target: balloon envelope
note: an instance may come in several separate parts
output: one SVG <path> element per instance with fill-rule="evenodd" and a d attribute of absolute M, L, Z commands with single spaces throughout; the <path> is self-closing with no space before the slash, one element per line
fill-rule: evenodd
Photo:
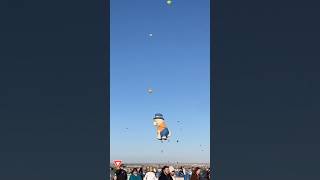
<path fill-rule="evenodd" d="M 165 2 L 169 5 L 173 4 L 172 3 L 172 0 L 168 0 Z"/>

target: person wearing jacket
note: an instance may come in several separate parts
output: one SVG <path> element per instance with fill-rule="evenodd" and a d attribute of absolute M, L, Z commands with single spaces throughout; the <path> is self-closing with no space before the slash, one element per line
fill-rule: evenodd
<path fill-rule="evenodd" d="M 138 175 L 142 177 L 141 178 L 142 180 L 144 178 L 144 174 L 143 167 L 140 167 L 138 171 Z"/>
<path fill-rule="evenodd" d="M 191 173 L 184 168 L 183 167 L 184 180 L 190 180 Z"/>
<path fill-rule="evenodd" d="M 142 180 L 141 176 L 137 174 L 139 173 L 138 172 L 137 168 L 134 168 L 132 171 L 131 175 L 129 179 L 130 180 Z"/>
<path fill-rule="evenodd" d="M 209 167 L 206 171 L 206 176 L 207 180 L 210 180 L 210 169 Z"/>
<path fill-rule="evenodd" d="M 144 180 L 157 180 L 157 178 L 155 174 L 154 169 L 151 167 L 147 167 L 147 171 L 143 179 Z"/>
<path fill-rule="evenodd" d="M 122 165 L 118 168 L 116 169 L 118 170 L 116 170 L 114 179 L 117 180 L 127 180 L 127 172 L 123 169 L 123 165 Z"/>
<path fill-rule="evenodd" d="M 173 180 L 171 176 L 170 175 L 169 167 L 168 166 L 164 166 L 162 169 L 159 179 L 160 180 Z"/>
<path fill-rule="evenodd" d="M 178 176 L 180 177 L 184 177 L 184 172 L 183 167 L 180 167 L 179 171 L 178 172 Z"/>
<path fill-rule="evenodd" d="M 198 167 L 194 168 L 194 169 L 191 176 L 190 180 L 200 180 L 200 175 L 201 169 Z"/>

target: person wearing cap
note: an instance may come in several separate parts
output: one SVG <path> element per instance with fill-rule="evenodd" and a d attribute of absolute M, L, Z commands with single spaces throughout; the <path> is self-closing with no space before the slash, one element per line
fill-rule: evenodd
<path fill-rule="evenodd" d="M 173 166 L 169 166 L 170 175 L 173 180 L 176 180 L 175 175 L 175 170 Z"/>

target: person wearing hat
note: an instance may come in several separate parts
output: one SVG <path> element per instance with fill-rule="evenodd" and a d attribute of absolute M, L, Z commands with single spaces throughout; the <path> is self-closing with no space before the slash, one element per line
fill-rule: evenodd
<path fill-rule="evenodd" d="M 169 166 L 170 175 L 172 179 L 172 180 L 176 180 L 175 175 L 175 170 L 173 166 Z"/>

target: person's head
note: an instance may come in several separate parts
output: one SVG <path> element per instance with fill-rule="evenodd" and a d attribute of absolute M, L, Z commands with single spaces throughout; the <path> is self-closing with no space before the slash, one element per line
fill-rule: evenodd
<path fill-rule="evenodd" d="M 173 176 L 175 175 L 175 170 L 173 166 L 170 166 L 169 169 L 170 175 Z"/>
<path fill-rule="evenodd" d="M 117 166 L 117 169 L 124 169 L 124 165 L 122 164 L 119 166 Z"/>
<path fill-rule="evenodd" d="M 149 165 L 146 169 L 147 172 L 154 172 L 154 169 L 150 166 Z"/>
<path fill-rule="evenodd" d="M 201 169 L 199 167 L 195 167 L 192 174 L 194 174 L 198 176 L 200 175 Z"/>
<path fill-rule="evenodd" d="M 168 166 L 164 166 L 162 169 L 162 172 L 166 175 L 168 175 L 170 173 L 169 168 Z"/>
<path fill-rule="evenodd" d="M 138 173 L 138 172 L 137 168 L 133 168 L 132 173 L 133 175 L 137 175 Z"/>

